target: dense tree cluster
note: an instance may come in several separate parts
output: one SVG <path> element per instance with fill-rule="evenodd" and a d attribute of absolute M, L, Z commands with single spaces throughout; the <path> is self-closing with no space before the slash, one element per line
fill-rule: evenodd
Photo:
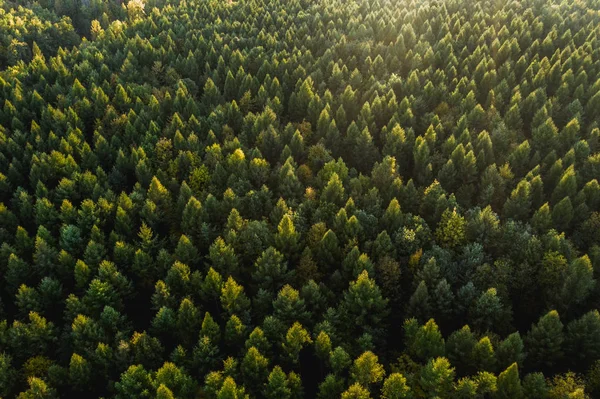
<path fill-rule="evenodd" d="M 80 397 L 151 398 L 494 398 L 585 398 L 600 395 L 600 143 L 600 1 L 500 0 L 495 1 L 333 0 L 194 0 L 115 3 L 55 0 L 31 8 L 3 6 L 0 12 L 0 67 L 0 94 L 0 397 L 37 398 Z"/>
<path fill-rule="evenodd" d="M 41 52 L 46 56 L 54 55 L 60 46 L 71 47 L 79 43 L 79 38 L 68 18 L 59 18 L 52 12 L 36 5 L 31 8 L 18 6 L 5 0 L 0 0 L 0 70 L 13 65 L 20 61 L 30 62 L 37 53 Z"/>

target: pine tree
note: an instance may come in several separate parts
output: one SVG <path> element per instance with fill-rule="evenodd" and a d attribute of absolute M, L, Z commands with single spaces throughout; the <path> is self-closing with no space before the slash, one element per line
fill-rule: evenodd
<path fill-rule="evenodd" d="M 519 399 L 524 397 L 524 396 L 519 377 L 518 367 L 517 363 L 513 363 L 504 371 L 499 374 L 497 382 L 497 390 L 495 397 L 499 399 L 507 399 L 512 398 Z"/>
<path fill-rule="evenodd" d="M 74 352 L 70 359 L 69 368 L 69 379 L 71 383 L 79 390 L 85 390 L 90 382 L 91 376 L 91 368 L 89 364 L 86 359 L 79 355 Z"/>
<path fill-rule="evenodd" d="M 575 170 L 572 164 L 565 172 L 564 172 L 553 191 L 552 196 L 552 203 L 556 204 L 566 197 L 574 197 L 576 193 L 577 189 L 577 179 Z"/>
<path fill-rule="evenodd" d="M 278 226 L 278 231 L 275 236 L 275 244 L 277 249 L 286 255 L 287 259 L 294 259 L 299 249 L 299 235 L 296 230 L 292 217 L 286 214 L 282 218 Z"/>
<path fill-rule="evenodd" d="M 224 381 L 222 385 L 217 394 L 216 399 L 238 399 L 247 397 L 244 392 L 244 387 L 238 387 L 234 380 L 231 376 L 227 376 Z"/>
<path fill-rule="evenodd" d="M 443 245 L 451 248 L 462 244 L 466 239 L 465 235 L 466 221 L 455 209 L 451 211 L 447 209 L 442 215 L 442 218 L 436 231 L 436 239 Z"/>
<path fill-rule="evenodd" d="M 564 272 L 563 277 L 564 278 L 560 293 L 558 306 L 562 309 L 569 311 L 581 304 L 588 298 L 596 284 L 592 264 L 588 256 L 586 255 L 573 260 Z"/>
<path fill-rule="evenodd" d="M 496 355 L 498 362 L 498 367 L 502 369 L 509 366 L 514 363 L 519 364 L 523 364 L 525 357 L 523 341 L 519 332 L 515 332 L 506 337 L 498 346 L 496 350 Z"/>
<path fill-rule="evenodd" d="M 184 298 L 181 302 L 177 314 L 177 333 L 182 342 L 189 344 L 193 342 L 197 335 L 198 328 L 200 325 L 200 321 L 197 308 L 189 298 Z"/>
<path fill-rule="evenodd" d="M 225 326 L 225 331 L 224 335 L 225 341 L 228 344 L 232 347 L 239 347 L 243 340 L 246 331 L 246 327 L 240 319 L 240 318 L 235 315 L 231 315 L 228 320 Z"/>
<path fill-rule="evenodd" d="M 534 149 L 540 150 L 541 155 L 545 155 L 554 148 L 557 143 L 558 134 L 558 130 L 551 117 L 546 120 L 539 126 L 534 128 L 532 134 L 532 140 Z"/>
<path fill-rule="evenodd" d="M 585 314 L 578 319 L 572 321 L 568 324 L 565 339 L 565 343 L 566 353 L 569 353 L 570 360 L 575 367 L 583 364 L 587 367 L 591 366 L 594 359 L 598 358 L 600 351 L 600 314 L 596 309 Z"/>
<path fill-rule="evenodd" d="M 263 289 L 268 290 L 273 293 L 278 291 L 289 278 L 289 273 L 287 269 L 287 265 L 282 254 L 272 247 L 269 247 L 256 261 L 254 265 L 253 279 L 257 282 L 258 286 Z"/>
<path fill-rule="evenodd" d="M 220 237 L 218 237 L 210 247 L 208 256 L 215 270 L 226 276 L 237 276 L 238 274 L 239 261 L 234 249 Z"/>
<path fill-rule="evenodd" d="M 410 298 L 408 306 L 407 314 L 420 320 L 423 321 L 431 317 L 432 313 L 431 305 L 431 301 L 427 285 L 424 280 L 422 280 L 413 294 Z"/>
<path fill-rule="evenodd" d="M 240 285 L 230 276 L 227 281 L 223 285 L 220 295 L 221 307 L 230 315 L 236 314 L 245 321 L 248 318 L 247 314 L 250 306 L 250 301 L 244 292 L 244 288 Z"/>
<path fill-rule="evenodd" d="M 496 358 L 493 346 L 488 336 L 484 337 L 476 343 L 473 349 L 472 358 L 477 370 L 486 371 L 490 372 L 495 370 L 496 362 Z"/>
<path fill-rule="evenodd" d="M 432 172 L 432 166 L 430 162 L 430 150 L 427 142 L 423 137 L 419 136 L 415 142 L 413 155 L 414 159 L 414 173 L 415 179 L 419 184 L 424 185 L 429 183 Z"/>
<path fill-rule="evenodd" d="M 291 396 L 291 389 L 287 386 L 288 384 L 287 378 L 285 374 L 279 366 L 275 366 L 269 375 L 264 391 L 264 397 L 268 399 L 289 399 Z"/>
<path fill-rule="evenodd" d="M 342 183 L 337 173 L 333 173 L 330 178 L 328 182 L 321 195 L 321 201 L 335 204 L 339 206 L 343 205 L 346 200 L 345 195 L 345 191 Z"/>
<path fill-rule="evenodd" d="M 317 397 L 320 399 L 325 399 L 333 397 L 337 397 L 341 395 L 344 388 L 344 380 L 341 378 L 333 374 L 328 374 L 325 378 L 323 382 L 319 386 L 319 391 Z"/>
<path fill-rule="evenodd" d="M 304 299 L 300 297 L 300 293 L 289 285 L 285 285 L 279 292 L 276 299 L 273 302 L 273 315 L 279 320 L 287 325 L 290 325 L 296 321 L 304 322 L 308 320 L 310 315 L 306 309 L 306 304 Z"/>
<path fill-rule="evenodd" d="M 170 389 L 163 384 L 160 384 L 156 391 L 156 398 L 165 399 L 174 399 L 175 397 Z"/>
<path fill-rule="evenodd" d="M 299 360 L 299 354 L 304 346 L 312 343 L 309 333 L 304 329 L 300 323 L 296 322 L 288 329 L 285 337 L 285 341 L 282 345 L 283 349 L 287 355 L 287 357 L 292 364 L 297 364 Z"/>
<path fill-rule="evenodd" d="M 151 375 L 140 365 L 132 365 L 122 374 L 119 381 L 115 383 L 116 398 L 139 397 L 149 397 L 153 389 L 151 383 Z"/>
<path fill-rule="evenodd" d="M 437 357 L 439 358 L 432 359 L 422 368 L 419 379 L 421 387 L 428 397 L 446 397 L 451 393 L 454 376 L 454 368 L 451 367 L 449 361 L 443 357 Z"/>
<path fill-rule="evenodd" d="M 474 364 L 473 355 L 473 349 L 478 342 L 467 324 L 459 330 L 454 331 L 447 339 L 445 351 L 452 364 L 456 366 L 457 374 L 460 375 L 466 375 L 470 373 Z"/>
<path fill-rule="evenodd" d="M 552 210 L 552 216 L 553 224 L 561 231 L 568 230 L 574 215 L 574 210 L 571 201 L 569 197 L 565 197 L 556 204 Z"/>
<path fill-rule="evenodd" d="M 503 308 L 503 306 L 495 288 L 490 288 L 482 294 L 476 301 L 472 310 L 472 316 L 473 324 L 482 330 L 490 330 L 493 326 L 497 326 L 509 316 Z"/>
<path fill-rule="evenodd" d="M 385 380 L 381 392 L 381 397 L 384 399 L 408 399 L 413 397 L 411 390 L 407 384 L 407 380 L 402 374 L 398 373 L 391 373 Z"/>
<path fill-rule="evenodd" d="M 370 399 L 371 397 L 368 390 L 357 383 L 351 385 L 346 391 L 342 393 L 341 398 L 344 399 Z"/>
<path fill-rule="evenodd" d="M 337 312 L 340 324 L 348 337 L 356 337 L 362 335 L 361 333 L 369 333 L 377 340 L 382 338 L 384 322 L 389 312 L 387 306 L 387 300 L 382 296 L 381 291 L 373 279 L 369 278 L 369 273 L 365 270 L 358 277 L 356 281 L 351 282 L 348 290 L 344 293 L 343 298 L 337 310 Z"/>
<path fill-rule="evenodd" d="M 522 387 L 526 398 L 542 397 L 547 397 L 548 393 L 548 388 L 547 383 L 542 373 L 537 372 L 526 375 L 523 379 Z"/>
<path fill-rule="evenodd" d="M 36 398 L 45 399 L 50 399 L 58 397 L 55 390 L 47 385 L 43 379 L 34 376 L 30 376 L 27 380 L 29 387 L 26 391 L 20 393 L 17 397 L 19 399 L 38 399 Z"/>
<path fill-rule="evenodd" d="M 241 373 L 244 381 L 244 385 L 252 391 L 257 391 L 267 379 L 268 375 L 267 365 L 268 367 L 268 359 L 263 356 L 256 348 L 250 346 L 243 359 L 241 365 Z"/>
<path fill-rule="evenodd" d="M 351 378 L 356 382 L 368 389 L 371 384 L 375 384 L 383 380 L 385 375 L 385 371 L 382 365 L 378 363 L 378 357 L 370 351 L 366 351 L 355 360 L 351 369 Z"/>
<path fill-rule="evenodd" d="M 503 214 L 506 218 L 517 220 L 524 220 L 528 218 L 531 211 L 531 185 L 525 180 L 521 180 L 517 186 L 512 192 L 510 197 L 504 205 Z"/>
<path fill-rule="evenodd" d="M 527 359 L 528 363 L 533 367 L 540 367 L 544 366 L 549 367 L 555 366 L 562 358 L 563 354 L 563 343 L 564 339 L 563 326 L 557 311 L 554 310 L 541 317 L 537 324 L 534 324 L 526 337 L 525 343 L 528 350 Z"/>
<path fill-rule="evenodd" d="M 204 318 L 202 322 L 200 333 L 201 336 L 207 336 L 211 341 L 216 343 L 219 341 L 221 333 L 219 325 L 216 323 L 209 312 L 206 312 Z"/>

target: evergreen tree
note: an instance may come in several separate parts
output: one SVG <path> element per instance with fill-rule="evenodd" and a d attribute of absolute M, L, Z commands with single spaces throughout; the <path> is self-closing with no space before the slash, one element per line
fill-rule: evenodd
<path fill-rule="evenodd" d="M 344 399 L 370 399 L 371 397 L 368 390 L 363 387 L 357 383 L 354 383 L 356 384 L 351 385 L 346 391 L 342 393 L 341 398 Z"/>
<path fill-rule="evenodd" d="M 385 399 L 403 399 L 412 398 L 412 392 L 407 384 L 407 380 L 402 374 L 398 373 L 391 373 L 385 380 L 382 389 L 381 393 L 381 397 Z"/>
<path fill-rule="evenodd" d="M 519 377 L 518 367 L 516 363 L 511 364 L 506 370 L 499 374 L 497 382 L 497 391 L 495 395 L 496 398 L 523 398 L 524 396 Z"/>
<path fill-rule="evenodd" d="M 527 360 L 530 365 L 535 367 L 546 366 L 551 367 L 555 365 L 562 359 L 563 353 L 563 344 L 564 338 L 563 325 L 557 312 L 554 310 L 541 317 L 537 324 L 534 324 L 526 337 L 526 346 L 528 350 L 527 355 Z"/>
<path fill-rule="evenodd" d="M 570 360 L 575 367 L 582 362 L 588 367 L 591 366 L 592 360 L 597 359 L 600 349 L 600 318 L 599 311 L 595 310 L 584 314 L 581 318 L 574 320 L 568 324 L 565 339 L 566 352 L 573 356 Z"/>
<path fill-rule="evenodd" d="M 288 386 L 287 378 L 285 374 L 279 366 L 275 366 L 269 375 L 267 384 L 266 384 L 264 392 L 264 397 L 268 399 L 274 399 L 278 398 L 287 399 L 291 397 L 291 391 Z"/>
<path fill-rule="evenodd" d="M 376 339 L 381 339 L 383 332 L 383 324 L 388 314 L 387 304 L 387 300 L 383 298 L 380 290 L 373 279 L 370 279 L 367 271 L 363 271 L 358 277 L 356 281 L 350 283 L 349 289 L 345 292 L 342 300 L 337 310 L 339 321 L 343 331 L 350 337 L 354 337 L 359 336 L 363 333 L 368 333 Z"/>
<path fill-rule="evenodd" d="M 355 360 L 351 369 L 351 375 L 352 379 L 364 387 L 369 388 L 370 385 L 377 383 L 383 380 L 385 373 L 383 366 L 378 363 L 378 357 L 370 351 L 366 351 Z"/>
<path fill-rule="evenodd" d="M 430 397 L 445 397 L 449 395 L 452 390 L 452 386 L 454 378 L 454 368 L 451 367 L 447 359 L 443 357 L 437 357 L 439 358 L 432 359 L 422 368 L 419 381 L 422 388 L 426 395 Z"/>

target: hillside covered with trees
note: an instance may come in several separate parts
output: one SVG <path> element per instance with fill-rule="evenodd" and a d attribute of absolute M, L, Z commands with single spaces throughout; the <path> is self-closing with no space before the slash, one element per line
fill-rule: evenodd
<path fill-rule="evenodd" d="M 81 397 L 128 398 L 398 399 L 403 398 L 579 399 L 600 397 L 600 0 L 428 0 L 162 0 L 118 2 L 103 0 L 41 0 L 35 3 L 0 0 L 0 397 L 26 399 Z"/>

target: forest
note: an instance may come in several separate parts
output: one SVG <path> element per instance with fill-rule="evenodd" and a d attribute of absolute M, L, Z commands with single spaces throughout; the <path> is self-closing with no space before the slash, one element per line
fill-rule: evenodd
<path fill-rule="evenodd" d="M 594 399 L 600 394 L 600 0 L 0 0 L 0 398 L 35 399 L 75 398 L 282 399 Z"/>

